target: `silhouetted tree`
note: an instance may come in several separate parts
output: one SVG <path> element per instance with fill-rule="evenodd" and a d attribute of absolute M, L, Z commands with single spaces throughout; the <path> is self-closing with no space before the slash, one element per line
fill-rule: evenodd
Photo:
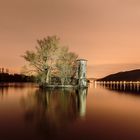
<path fill-rule="evenodd" d="M 28 76 L 21 74 L 12 74 L 4 73 L 0 73 L 0 83 L 7 82 L 34 82 L 35 81 L 35 77 L 33 76 Z"/>

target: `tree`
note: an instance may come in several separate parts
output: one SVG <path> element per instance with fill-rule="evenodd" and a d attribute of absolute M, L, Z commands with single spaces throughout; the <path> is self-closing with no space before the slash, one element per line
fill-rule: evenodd
<path fill-rule="evenodd" d="M 63 47 L 61 50 L 61 55 L 59 57 L 59 62 L 58 60 L 56 65 L 58 70 L 58 74 L 61 79 L 61 83 L 62 85 L 66 84 L 70 84 L 72 78 L 73 80 L 76 74 L 76 61 L 78 57 L 78 55 L 72 52 L 69 52 L 67 47 Z"/>
<path fill-rule="evenodd" d="M 37 75 L 39 79 L 41 84 L 45 84 L 43 83 L 49 84 L 50 77 L 51 73 L 53 70 L 55 63 L 58 58 L 58 54 L 59 44 L 59 38 L 58 38 L 55 36 L 47 36 L 49 37 L 42 39 L 44 40 L 37 40 L 37 44 L 36 51 L 26 51 L 24 55 L 23 56 L 24 59 L 29 62 L 29 66 L 32 67 L 32 71 L 33 71 L 38 74 Z"/>
<path fill-rule="evenodd" d="M 44 40 L 37 40 L 37 46 L 35 51 L 26 51 L 23 57 L 28 63 L 29 61 L 29 66 L 31 67 L 31 71 L 36 73 L 38 78 L 41 85 L 45 84 L 50 84 L 51 79 L 52 75 L 54 75 L 60 78 L 62 84 L 68 84 L 68 78 L 73 76 L 74 72 L 75 60 L 76 60 L 78 56 L 75 53 L 69 52 L 67 47 L 64 47 L 60 45 L 59 38 L 55 36 L 47 36 L 49 37 L 42 39 Z"/>

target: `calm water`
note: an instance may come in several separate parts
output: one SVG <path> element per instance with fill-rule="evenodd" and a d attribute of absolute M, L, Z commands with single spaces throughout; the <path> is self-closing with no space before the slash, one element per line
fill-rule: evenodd
<path fill-rule="evenodd" d="M 0 87 L 0 140 L 9 140 L 14 139 L 23 140 L 48 140 L 52 139 L 57 140 L 57 139 L 64 140 L 75 140 L 73 139 L 82 140 L 120 140 L 129 140 L 129 139 L 133 140 L 140 139 L 140 96 L 138 91 L 136 95 L 132 92 L 116 91 L 106 87 L 98 85 L 90 84 L 88 91 L 84 90 L 76 91 L 72 89 L 68 89 L 62 90 L 58 89 L 54 90 L 39 90 L 36 85 L 27 84 L 25 85 L 21 84 L 16 85 L 12 85 L 9 87 Z"/>

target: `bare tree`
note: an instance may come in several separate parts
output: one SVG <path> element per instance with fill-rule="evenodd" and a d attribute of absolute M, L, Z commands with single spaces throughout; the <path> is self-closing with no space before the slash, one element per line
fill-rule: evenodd
<path fill-rule="evenodd" d="M 75 63 L 78 56 L 75 53 L 69 52 L 68 48 L 60 45 L 59 38 L 55 36 L 50 36 L 46 38 L 45 38 L 42 40 L 37 40 L 37 46 L 35 51 L 26 51 L 24 55 L 23 56 L 24 59 L 29 62 L 29 67 L 33 70 L 31 71 L 36 73 L 38 78 L 41 85 L 44 84 L 50 84 L 50 81 L 51 75 L 55 75 L 55 76 L 60 78 L 62 84 L 69 84 L 70 82 L 70 78 L 74 77 L 75 71 Z"/>
<path fill-rule="evenodd" d="M 73 79 L 76 73 L 76 61 L 78 57 L 78 55 L 72 52 L 69 52 L 67 47 L 63 47 L 61 50 L 61 55 L 59 57 L 59 62 L 58 60 L 56 66 L 58 70 L 58 74 L 61 80 L 61 84 L 63 85 L 68 84 L 70 84 L 71 80 L 72 79 Z"/>
<path fill-rule="evenodd" d="M 29 62 L 29 66 L 32 67 L 32 71 L 36 72 L 41 83 L 42 84 L 47 83 L 45 84 L 49 84 L 50 76 L 51 76 L 51 72 L 53 72 L 55 64 L 58 58 L 59 43 L 59 38 L 58 38 L 55 36 L 47 36 L 49 37 L 42 39 L 44 40 L 37 40 L 37 46 L 35 51 L 26 51 L 24 55 L 23 56 L 24 59 Z"/>

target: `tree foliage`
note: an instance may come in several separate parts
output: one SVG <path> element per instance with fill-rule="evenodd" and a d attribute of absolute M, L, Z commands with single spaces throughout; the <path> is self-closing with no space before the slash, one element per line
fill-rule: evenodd
<path fill-rule="evenodd" d="M 72 52 L 69 52 L 68 48 L 61 45 L 60 46 L 60 41 L 58 37 L 54 36 L 48 36 L 48 37 L 41 40 L 37 40 L 37 46 L 35 47 L 35 51 L 26 51 L 23 57 L 29 64 L 29 66 L 32 70 L 32 71 L 36 73 L 40 83 L 43 84 L 50 84 L 51 78 L 53 76 L 59 77 L 61 80 L 61 84 L 70 84 L 70 80 L 67 80 L 73 77 L 74 77 L 75 69 L 75 64 L 76 60 L 78 57 L 79 56 Z"/>
<path fill-rule="evenodd" d="M 61 54 L 59 60 L 56 65 L 58 70 L 58 74 L 60 78 L 61 76 L 61 83 L 64 84 L 69 84 L 74 77 L 75 77 L 76 71 L 76 60 L 78 57 L 78 55 L 74 54 L 76 53 L 70 52 L 69 53 L 68 48 L 65 47 L 63 48 L 62 49 Z"/>

